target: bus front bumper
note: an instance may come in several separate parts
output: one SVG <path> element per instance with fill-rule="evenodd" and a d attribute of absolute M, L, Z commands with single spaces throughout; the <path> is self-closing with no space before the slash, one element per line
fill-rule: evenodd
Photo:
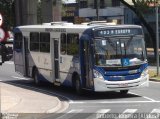
<path fill-rule="evenodd" d="M 148 87 L 149 85 L 149 76 L 147 73 L 147 75 L 133 80 L 117 81 L 108 81 L 103 79 L 95 78 L 94 79 L 94 91 L 97 92 L 113 91 L 126 90 L 134 89 L 144 87 Z"/>

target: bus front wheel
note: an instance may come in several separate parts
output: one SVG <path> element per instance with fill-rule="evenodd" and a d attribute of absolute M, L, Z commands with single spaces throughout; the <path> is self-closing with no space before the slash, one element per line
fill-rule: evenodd
<path fill-rule="evenodd" d="M 75 88 L 78 95 L 82 95 L 83 91 L 82 90 L 82 86 L 81 85 L 79 76 L 77 75 L 76 77 Z"/>
<path fill-rule="evenodd" d="M 128 92 L 128 90 L 120 90 L 120 92 L 122 95 L 126 95 Z"/>

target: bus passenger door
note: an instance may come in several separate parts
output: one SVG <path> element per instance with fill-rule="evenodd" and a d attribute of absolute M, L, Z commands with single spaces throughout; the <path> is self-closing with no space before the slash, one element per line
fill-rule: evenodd
<path fill-rule="evenodd" d="M 92 77 L 92 72 L 91 65 L 92 67 L 91 63 L 92 65 L 91 57 L 91 53 L 89 40 L 81 40 L 81 48 L 82 52 L 80 53 L 82 53 L 81 58 L 82 56 L 81 60 L 82 58 L 81 63 L 81 72 L 83 72 L 82 75 L 83 82 L 84 88 L 92 88 L 93 85 L 92 80 L 93 80 Z"/>
<path fill-rule="evenodd" d="M 53 47 L 54 45 L 54 59 L 53 57 L 54 61 L 53 60 L 54 63 L 54 69 L 53 67 L 54 74 L 53 72 L 54 76 L 55 82 L 60 82 L 59 75 L 59 39 L 57 38 L 56 37 L 53 41 L 54 43 Z"/>
<path fill-rule="evenodd" d="M 25 76 L 29 76 L 29 61 L 28 57 L 29 53 L 28 44 L 28 39 L 29 38 L 25 37 L 23 39 L 24 43 L 23 41 L 24 52 L 23 50 L 23 56 L 24 60 L 23 58 L 24 64 L 24 74 Z"/>

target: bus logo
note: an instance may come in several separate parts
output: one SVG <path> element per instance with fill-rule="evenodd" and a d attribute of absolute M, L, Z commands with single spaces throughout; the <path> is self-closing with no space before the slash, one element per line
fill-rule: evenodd
<path fill-rule="evenodd" d="M 122 61 L 122 65 L 125 66 L 129 66 L 130 64 L 129 59 L 127 58 L 123 58 Z"/>

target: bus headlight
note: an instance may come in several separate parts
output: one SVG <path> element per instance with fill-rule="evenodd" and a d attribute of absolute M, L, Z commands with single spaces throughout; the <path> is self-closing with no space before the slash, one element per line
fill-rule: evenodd
<path fill-rule="evenodd" d="M 148 69 L 147 68 L 142 72 L 141 77 L 145 77 L 148 73 Z"/>
<path fill-rule="evenodd" d="M 103 79 L 103 77 L 101 73 L 96 70 L 93 70 L 94 77 L 97 78 Z"/>

